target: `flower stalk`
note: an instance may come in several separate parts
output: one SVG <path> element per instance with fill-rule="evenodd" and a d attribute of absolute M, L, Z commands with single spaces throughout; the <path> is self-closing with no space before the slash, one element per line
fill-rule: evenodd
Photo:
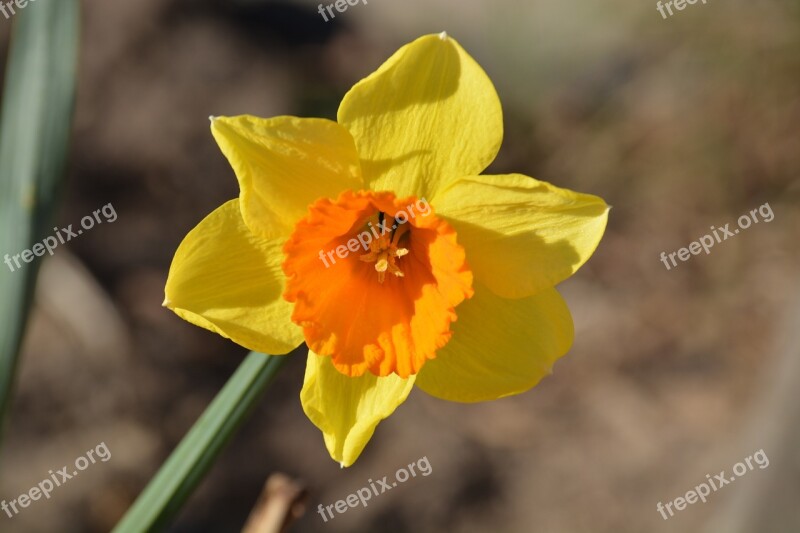
<path fill-rule="evenodd" d="M 248 418 L 257 403 L 287 360 L 289 356 L 272 356 L 251 351 L 242 363 L 150 482 L 115 528 L 112 533 L 133 533 L 162 530 L 171 522 L 210 469 L 242 423 Z"/>

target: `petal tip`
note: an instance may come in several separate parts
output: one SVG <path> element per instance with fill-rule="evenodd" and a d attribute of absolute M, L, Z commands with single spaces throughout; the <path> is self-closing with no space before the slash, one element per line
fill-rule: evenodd
<path fill-rule="evenodd" d="M 448 35 L 446 31 L 442 31 L 442 32 L 438 34 L 438 36 L 442 41 L 446 41 L 448 39 Z"/>
<path fill-rule="evenodd" d="M 165 298 L 161 305 L 162 305 L 162 307 L 168 308 L 171 304 L 171 302 L 168 297 L 165 297 Z"/>

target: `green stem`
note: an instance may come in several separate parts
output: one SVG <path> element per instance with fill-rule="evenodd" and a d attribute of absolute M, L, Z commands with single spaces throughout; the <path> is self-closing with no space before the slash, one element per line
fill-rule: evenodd
<path fill-rule="evenodd" d="M 272 356 L 251 352 L 191 429 L 115 528 L 112 533 L 136 533 L 162 530 L 169 524 L 211 467 L 243 421 L 246 419 L 289 356 Z"/>

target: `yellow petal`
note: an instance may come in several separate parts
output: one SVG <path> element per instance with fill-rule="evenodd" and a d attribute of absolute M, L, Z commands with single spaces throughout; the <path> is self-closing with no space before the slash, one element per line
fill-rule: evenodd
<path fill-rule="evenodd" d="M 164 305 L 189 322 L 217 333 L 249 349 L 270 354 L 286 354 L 303 342 L 302 329 L 291 322 L 292 305 L 282 298 L 285 277 L 281 269 L 283 258 L 281 241 L 262 239 L 249 231 L 241 216 L 238 200 L 231 200 L 210 214 L 184 238 L 174 257 L 166 284 Z"/>
<path fill-rule="evenodd" d="M 467 252 L 467 258 L 477 280 L 485 284 L 498 295 L 509 298 L 517 298 L 532 295 L 557 284 L 570 276 L 589 259 L 602 238 L 606 225 L 609 207 L 600 197 L 577 193 L 522 175 L 504 175 L 463 177 L 450 184 L 437 198 L 433 208 L 456 228 L 459 242 Z"/>
<path fill-rule="evenodd" d="M 555 361 L 570 349 L 574 333 L 572 319 L 565 302 L 555 289 L 548 289 L 534 296 L 520 299 L 503 299 L 481 285 L 476 285 L 475 296 L 458 307 L 458 321 L 453 324 L 453 336 L 448 344 L 437 352 L 437 358 L 427 362 L 418 375 L 416 384 L 427 393 L 442 399 L 460 402 L 474 402 L 491 400 L 523 392 L 533 387 L 545 376 L 549 374 Z"/>
<path fill-rule="evenodd" d="M 325 443 L 331 457 L 345 467 L 352 465 L 360 455 L 380 421 L 391 415 L 398 406 L 405 401 L 414 384 L 414 377 L 403 379 L 394 374 L 384 377 L 378 377 L 370 373 L 357 377 L 348 377 L 336 370 L 332 364 L 330 357 L 318 355 L 309 351 L 301 400 L 306 415 L 323 433 Z"/>
<path fill-rule="evenodd" d="M 233 168 L 239 182 L 242 213 L 246 224 L 254 232 L 264 237 L 288 237 L 296 221 L 306 214 L 307 208 L 312 202 L 322 197 L 335 198 L 344 190 L 364 188 L 353 138 L 344 128 L 329 120 L 300 118 L 284 116 L 266 119 L 246 115 L 234 117 L 212 117 L 211 126 L 212 134 Z"/>
<path fill-rule="evenodd" d="M 490 80 L 481 68 L 456 41 L 443 34 L 424 36 L 401 48 L 375 72 L 355 85 L 345 96 L 338 111 L 338 121 L 353 134 L 361 160 L 362 170 L 367 187 L 373 190 L 391 190 L 399 196 L 415 196 L 430 199 L 441 184 L 462 175 L 479 174 L 493 161 L 501 145 L 503 133 L 502 113 L 499 99 Z"/>

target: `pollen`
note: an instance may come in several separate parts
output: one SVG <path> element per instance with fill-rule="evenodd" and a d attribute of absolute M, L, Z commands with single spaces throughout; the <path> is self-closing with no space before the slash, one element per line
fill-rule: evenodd
<path fill-rule="evenodd" d="M 400 247 L 399 242 L 409 231 L 409 227 L 396 221 L 391 234 L 385 234 L 374 240 L 370 244 L 370 251 L 359 257 L 361 261 L 369 263 L 374 262 L 379 283 L 383 284 L 387 270 L 391 274 L 399 277 L 404 277 L 404 273 L 399 267 L 396 260 L 406 255 L 409 253 L 409 249 Z M 379 214 L 379 218 L 382 218 L 383 214 Z"/>

